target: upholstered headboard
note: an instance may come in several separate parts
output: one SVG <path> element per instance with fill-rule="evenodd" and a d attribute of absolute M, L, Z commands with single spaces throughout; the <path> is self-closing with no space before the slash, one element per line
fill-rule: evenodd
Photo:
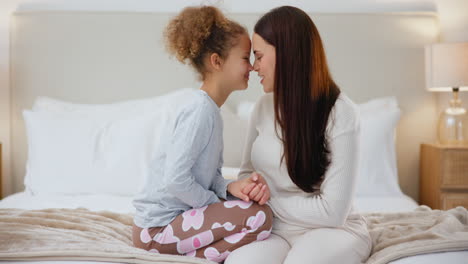
<path fill-rule="evenodd" d="M 11 52 L 13 183 L 15 192 L 22 190 L 27 154 L 27 147 L 22 110 L 31 107 L 36 96 L 48 96 L 80 103 L 102 103 L 153 96 L 184 87 L 198 87 L 196 76 L 188 66 L 182 65 L 167 55 L 162 42 L 162 31 L 172 14 L 162 13 L 128 12 L 48 11 L 24 11 L 13 13 L 11 31 Z M 438 41 L 439 31 L 438 20 L 434 13 L 375 14 L 310 14 L 322 35 L 333 76 L 343 91 L 358 103 L 377 97 L 395 95 L 402 110 L 402 117 L 397 130 L 397 150 L 400 185 L 405 193 L 417 199 L 418 191 L 419 143 L 427 141 L 433 141 L 435 137 L 436 103 L 434 96 L 424 90 L 424 45 Z M 256 74 L 252 73 L 248 91 L 234 93 L 227 102 L 227 107 L 233 108 L 242 100 L 255 100 L 263 93 Z M 247 27 L 251 31 L 260 14 L 230 14 L 229 16 Z M 228 160 L 226 165 L 239 166 L 233 163 Z"/>

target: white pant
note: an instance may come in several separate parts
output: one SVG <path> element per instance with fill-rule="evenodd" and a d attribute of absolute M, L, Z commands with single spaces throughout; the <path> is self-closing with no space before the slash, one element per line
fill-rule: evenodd
<path fill-rule="evenodd" d="M 363 263 L 369 256 L 371 249 L 371 242 L 369 238 L 344 229 L 334 228 L 319 228 L 293 232 L 279 231 L 273 233 L 267 240 L 254 242 L 244 246 L 232 252 L 226 260 L 224 264 L 282 264 L 298 264 L 305 263 L 322 264 L 347 263 L 351 264 Z"/>

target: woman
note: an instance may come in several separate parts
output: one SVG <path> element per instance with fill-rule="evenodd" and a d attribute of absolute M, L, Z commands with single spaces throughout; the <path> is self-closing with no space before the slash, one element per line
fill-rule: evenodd
<path fill-rule="evenodd" d="M 173 109 L 164 120 L 162 137 L 155 151 L 151 175 L 146 179 L 145 186 L 135 198 L 133 203 L 136 209 L 132 238 L 135 246 L 155 253 L 177 254 L 204 258 L 221 263 L 234 249 L 251 242 L 267 238 L 271 231 L 272 213 L 268 206 L 252 202 L 240 190 L 249 185 L 255 190 L 264 190 L 267 186 L 255 183 L 255 177 L 232 181 L 225 180 L 221 174 L 223 144 L 222 139 L 222 122 L 219 109 L 233 90 L 246 90 L 249 73 L 252 69 L 249 59 L 251 44 L 246 29 L 223 16 L 218 9 L 208 6 L 186 8 L 170 22 L 166 29 L 166 42 L 169 51 L 182 62 L 188 62 L 199 73 L 203 83 L 200 89 L 192 94 L 189 102 L 173 102 Z M 226 201 L 228 192 L 241 200 Z"/>
<path fill-rule="evenodd" d="M 365 221 L 353 208 L 354 187 L 358 171 L 359 119 L 357 106 L 341 91 L 331 77 L 327 64 L 324 50 L 318 31 L 309 16 L 298 8 L 286 6 L 272 9 L 256 23 L 252 40 L 255 57 L 254 70 L 258 72 L 266 94 L 257 103 L 253 111 L 239 179 L 247 179 L 253 174 L 260 174 L 260 181 L 268 184 L 269 190 L 262 191 L 247 186 L 243 191 L 255 200 L 271 191 L 271 197 L 268 202 L 274 214 L 273 234 L 268 240 L 245 246 L 234 252 L 225 263 L 360 263 L 366 260 L 371 249 L 371 244 Z"/>

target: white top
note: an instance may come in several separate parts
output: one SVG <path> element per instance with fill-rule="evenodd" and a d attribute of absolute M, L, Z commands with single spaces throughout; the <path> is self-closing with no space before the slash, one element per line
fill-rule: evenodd
<path fill-rule="evenodd" d="M 293 183 L 288 174 L 285 161 L 281 162 L 281 158 L 283 151 L 283 146 L 274 129 L 275 116 L 274 111 L 273 94 L 265 94 L 256 104 L 249 122 L 249 128 L 239 178 L 248 177 L 252 171 L 256 171 L 265 177 L 271 191 L 271 197 L 268 203 L 275 215 L 275 221 L 274 228 L 299 228 L 340 227 L 346 223 L 347 219 L 361 218 L 352 208 L 354 193 L 358 170 L 359 123 L 359 111 L 357 106 L 345 95 L 341 92 L 331 112 L 326 131 L 331 152 L 331 162 L 319 191 L 312 193 L 307 193 L 303 191 Z"/>

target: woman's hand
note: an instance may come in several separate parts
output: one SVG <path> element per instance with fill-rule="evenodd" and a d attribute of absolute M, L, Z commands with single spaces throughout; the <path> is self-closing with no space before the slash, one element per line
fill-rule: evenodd
<path fill-rule="evenodd" d="M 270 197 L 270 191 L 267 183 L 265 179 L 259 173 L 255 172 L 253 172 L 248 179 L 250 179 L 255 185 L 250 184 L 245 186 L 242 190 L 242 193 L 248 195 L 250 199 L 255 201 L 259 203 L 261 205 L 265 204 L 269 199 Z"/>

